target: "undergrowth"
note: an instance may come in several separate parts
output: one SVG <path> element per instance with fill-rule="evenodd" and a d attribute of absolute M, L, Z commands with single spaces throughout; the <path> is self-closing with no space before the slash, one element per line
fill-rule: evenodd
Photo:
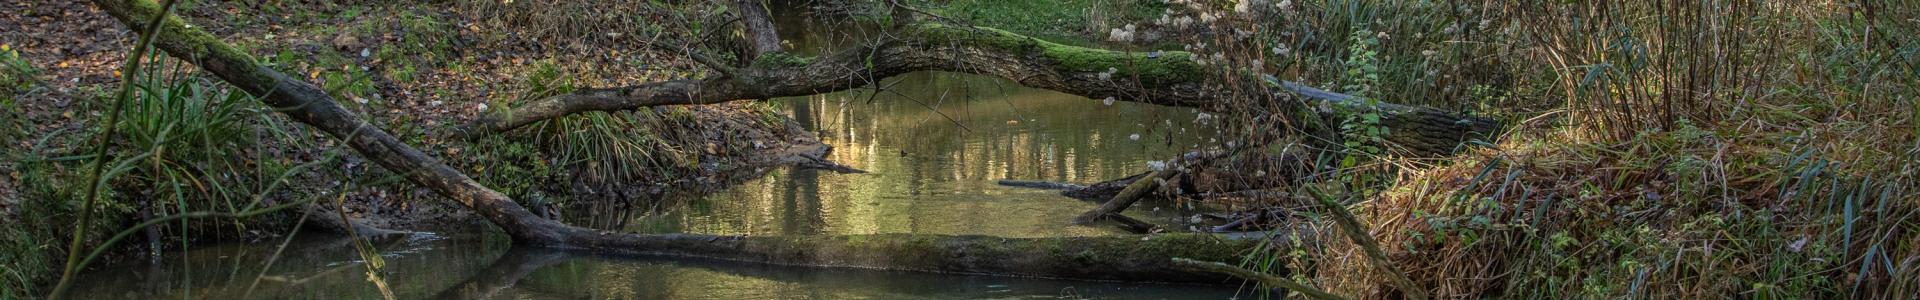
<path fill-rule="evenodd" d="M 56 242 L 69 241 L 75 230 L 84 230 L 81 252 L 104 248 L 128 250 L 141 249 L 149 251 L 138 256 L 161 255 L 156 251 L 186 249 L 189 241 L 205 238 L 234 238 L 260 234 L 252 231 L 282 227 L 287 221 L 279 219 L 237 218 L 210 220 L 183 217 L 151 226 L 148 233 L 123 240 L 118 247 L 106 245 L 109 237 L 135 223 L 195 214 L 237 214 L 267 207 L 261 201 L 282 191 L 287 179 L 301 169 L 288 160 L 263 158 L 273 151 L 256 147 L 260 137 L 283 138 L 289 135 L 262 124 L 278 122 L 260 117 L 272 111 L 257 110 L 254 99 L 210 80 L 184 73 L 184 64 L 155 57 L 156 65 L 126 77 L 134 80 L 128 101 L 111 101 L 116 96 L 104 93 L 88 98 L 91 102 L 73 107 L 82 111 L 124 102 L 114 141 L 105 156 L 95 155 L 83 141 L 94 140 L 109 124 L 96 124 L 81 132 L 51 132 L 4 156 L 17 175 L 20 203 L 8 213 L 13 219 L 0 235 L 0 257 L 8 280 L 3 295 L 39 295 L 48 274 L 58 275 L 60 261 L 71 250 Z M 101 195 L 91 208 L 83 205 L 83 185 L 102 185 Z M 99 178 L 90 178 L 85 170 L 95 163 L 108 166 Z M 95 211 L 86 224 L 77 224 L 76 216 L 83 208 Z M 136 255 L 131 251 L 106 251 L 110 257 Z"/>
<path fill-rule="evenodd" d="M 986 0 L 923 1 L 904 1 L 909 5 L 932 8 L 934 14 L 972 22 L 976 25 L 1003 29 L 1029 35 L 1056 37 L 1064 33 L 1075 36 L 1096 33 L 1104 33 L 1113 28 L 1119 28 L 1128 23 L 1140 20 L 1150 20 L 1158 15 L 1166 6 L 1165 2 L 1148 0 L 1068 0 L 1046 1 Z"/>
<path fill-rule="evenodd" d="M 471 160 L 471 169 L 482 181 L 511 195 L 567 195 L 591 198 L 625 199 L 666 185 L 687 183 L 721 166 L 703 164 L 702 157 L 726 157 L 749 150 L 736 143 L 717 144 L 711 139 L 717 128 L 702 128 L 694 110 L 708 108 L 661 107 L 631 111 L 582 113 L 538 122 L 517 130 L 525 134 L 501 135 L 484 138 L 477 148 L 482 159 Z M 540 61 L 530 66 L 517 100 L 495 103 L 504 107 L 572 92 L 577 88 L 578 78 L 551 61 Z M 559 198 L 560 205 L 573 198 Z"/>
<path fill-rule="evenodd" d="M 1440 298 L 1910 298 L 1920 291 L 1920 247 L 1913 187 L 1920 182 L 1920 111 L 1919 42 L 1904 37 L 1920 29 L 1913 6 L 1871 1 L 1840 6 L 1736 1 L 1682 2 L 1543 2 L 1326 0 L 1322 1 L 1239 1 L 1179 0 L 1165 16 L 1139 29 L 1182 33 L 1184 47 L 1220 70 L 1252 71 L 1360 96 L 1368 101 L 1433 106 L 1495 117 L 1507 130 L 1443 161 L 1372 147 L 1378 134 L 1365 116 L 1274 120 L 1272 112 L 1328 111 L 1290 101 L 1235 103 L 1223 114 L 1244 140 L 1263 141 L 1273 132 L 1296 133 L 1276 144 L 1248 143 L 1257 147 L 1304 147 L 1346 159 L 1320 164 L 1306 186 L 1342 191 L 1368 233 L 1390 257 L 1387 269 L 1368 265 L 1365 248 L 1332 235 L 1312 246 L 1261 253 L 1247 267 L 1263 271 L 1293 270 L 1291 279 L 1338 294 L 1370 299 L 1402 297 L 1420 292 Z M 1293 209 L 1325 232 L 1340 232 L 1326 223 L 1324 209 Z M 1228 91 L 1273 89 L 1258 83 L 1228 81 Z M 1341 128 L 1336 136 L 1316 133 L 1313 128 Z M 1411 278 L 1412 287 L 1394 284 L 1395 277 Z"/>

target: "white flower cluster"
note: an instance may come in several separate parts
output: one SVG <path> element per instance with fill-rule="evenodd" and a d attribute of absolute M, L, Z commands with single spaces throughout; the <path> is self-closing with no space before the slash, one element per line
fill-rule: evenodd
<path fill-rule="evenodd" d="M 1136 26 L 1132 24 L 1128 24 L 1121 28 L 1115 28 L 1111 30 L 1108 40 L 1115 42 L 1131 42 L 1135 41 Z"/>
<path fill-rule="evenodd" d="M 1169 11 L 1156 20 L 1155 24 L 1175 28 L 1185 28 L 1193 25 L 1195 20 L 1191 16 L 1181 15 L 1177 17 L 1173 17 L 1174 13 Z"/>

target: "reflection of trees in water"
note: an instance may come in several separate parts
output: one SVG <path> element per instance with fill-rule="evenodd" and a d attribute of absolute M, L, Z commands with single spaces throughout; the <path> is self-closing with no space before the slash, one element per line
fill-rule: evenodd
<path fill-rule="evenodd" d="M 1193 114 L 1183 110 L 1124 102 L 1109 106 L 1098 101 L 1055 92 L 1026 88 L 1000 78 L 949 73 L 921 72 L 892 77 L 879 84 L 887 90 L 862 89 L 783 100 L 794 120 L 835 147 L 828 159 L 873 172 L 865 175 L 823 175 L 811 170 L 777 170 L 756 182 L 721 192 L 720 196 L 680 195 L 660 197 L 645 207 L 620 208 L 628 213 L 608 213 L 593 223 L 646 232 L 698 232 L 720 234 L 848 234 L 979 228 L 992 222 L 1009 223 L 1004 216 L 961 218 L 948 216 L 1005 208 L 985 207 L 987 201 L 953 201 L 957 194 L 996 197 L 982 193 L 993 180 L 1008 178 L 1055 181 L 1093 182 L 1132 174 L 1148 161 L 1172 157 L 1199 141 L 1177 136 L 1171 143 L 1161 138 L 1169 130 L 1163 120 L 1179 120 L 1173 124 L 1190 125 Z M 803 54 L 868 38 L 872 31 L 833 20 L 790 15 L 798 10 L 773 9 L 776 24 L 795 52 Z M 1143 134 L 1141 141 L 1130 141 L 1127 135 Z M 1027 223 L 1053 220 L 1012 220 Z"/>
<path fill-rule="evenodd" d="M 1181 112 L 1127 103 L 1109 107 L 1076 96 L 1023 88 L 996 78 L 940 73 L 917 73 L 896 77 L 903 82 L 877 95 L 867 90 L 783 100 L 794 121 L 836 147 L 827 158 L 875 173 L 854 175 L 824 174 L 811 170 L 777 170 L 753 182 L 708 196 L 693 191 L 660 198 L 648 207 L 640 207 L 635 224 L 619 224 L 624 220 L 606 220 L 619 228 L 645 232 L 695 232 L 719 234 L 851 234 L 895 232 L 935 232 L 997 227 L 1012 228 L 1046 220 L 1010 220 L 1002 216 L 969 218 L 955 216 L 1006 209 L 974 197 L 997 197 L 989 186 L 994 179 L 1013 178 L 1058 181 L 1094 181 L 1131 174 L 1146 160 L 1170 158 L 1185 148 L 1156 143 L 1129 141 L 1124 136 L 1143 131 L 1136 123 L 1149 123 Z"/>
<path fill-rule="evenodd" d="M 785 184 L 785 190 L 780 194 L 784 201 L 782 219 L 781 234 L 791 235 L 802 234 L 810 235 L 823 233 L 825 224 L 819 192 L 818 170 L 806 170 L 795 168 L 787 168 L 785 172 L 791 182 Z M 810 129 L 819 128 L 812 113 L 812 105 L 802 100 L 793 105 L 794 121 Z"/>
<path fill-rule="evenodd" d="M 1020 87 L 996 78 L 958 74 L 925 72 L 895 77 L 905 83 L 892 85 L 886 93 L 863 90 L 799 99 L 791 102 L 842 108 L 813 110 L 821 119 L 847 122 L 822 122 L 818 128 L 825 140 L 851 152 L 838 154 L 839 158 L 857 161 L 869 156 L 896 154 L 862 149 L 904 151 L 909 158 L 902 167 L 935 170 L 952 170 L 951 179 L 1009 177 L 1036 179 L 1092 181 L 1137 170 L 1141 161 L 1171 157 L 1200 141 L 1194 135 L 1172 135 L 1172 142 L 1165 133 L 1181 131 L 1176 127 L 1166 127 L 1164 120 L 1178 119 L 1177 125 L 1189 125 L 1192 113 L 1176 109 L 1126 103 L 1107 106 L 1076 96 Z M 1141 141 L 1128 140 L 1127 135 L 1142 134 Z M 914 178 L 916 182 L 925 182 L 932 178 Z"/>

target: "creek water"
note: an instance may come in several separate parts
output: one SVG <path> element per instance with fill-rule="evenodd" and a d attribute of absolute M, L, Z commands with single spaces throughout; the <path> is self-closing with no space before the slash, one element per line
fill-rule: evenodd
<path fill-rule="evenodd" d="M 1203 138 L 1192 110 L 1091 99 L 1022 87 L 1002 79 L 951 73 L 914 73 L 886 80 L 887 92 L 865 90 L 774 100 L 778 108 L 835 148 L 827 158 L 872 173 L 844 174 L 813 170 L 779 169 L 719 192 L 670 192 L 657 199 L 635 199 L 644 205 L 569 211 L 569 223 L 642 232 L 680 232 L 737 235 L 823 235 L 889 233 L 968 234 L 1013 237 L 1049 237 L 1130 234 L 1109 226 L 1073 226 L 1066 220 L 1098 204 L 1060 196 L 1057 191 L 999 186 L 995 180 L 1010 179 L 1090 183 L 1140 173 L 1149 161 L 1174 157 Z M 398 298 L 850 299 L 1016 299 L 1041 298 L 1162 299 L 1223 299 L 1250 296 L 1236 287 L 1095 282 L 1026 278 L 776 266 L 675 258 L 590 256 L 512 247 L 501 234 L 420 234 L 371 245 L 379 255 L 386 284 Z M 277 255 L 278 241 L 193 246 L 190 251 L 164 254 L 160 260 L 103 267 L 83 274 L 72 295 L 79 299 L 244 298 L 379 299 L 379 289 L 367 280 L 364 260 L 349 240 L 305 233 Z M 1193 213 L 1171 203 L 1144 202 L 1127 213 L 1140 219 L 1161 222 Z M 845 34 L 813 29 L 786 35 L 798 52 L 812 51 Z M 782 28 L 820 28 L 811 24 L 796 24 L 782 16 Z"/>
<path fill-rule="evenodd" d="M 896 94 L 859 92 L 779 100 L 781 109 L 836 148 L 827 158 L 872 173 L 843 174 L 814 170 L 779 169 L 714 194 L 685 192 L 635 202 L 659 204 L 645 208 L 569 211 L 570 223 L 633 231 L 756 235 L 905 233 L 970 234 L 1015 237 L 1044 237 L 1128 234 L 1111 226 L 1069 226 L 1066 220 L 1098 204 L 1059 196 L 1057 191 L 998 186 L 995 181 L 1004 178 L 1085 183 L 1126 176 L 1145 168 L 1146 161 L 1171 157 L 1195 141 L 1179 137 L 1178 129 L 1197 130 L 1187 109 L 1099 101 L 1012 85 L 997 79 L 958 74 L 922 73 L 900 76 Z M 776 266 L 668 258 L 583 256 L 514 248 L 499 234 L 422 235 L 373 245 L 383 259 L 386 283 L 400 298 L 467 297 L 467 292 L 486 291 L 498 298 L 776 299 L 1047 298 L 1066 296 L 1114 299 L 1224 299 L 1236 296 L 1236 287 L 1115 283 Z M 276 241 L 246 244 L 196 245 L 184 253 L 167 253 L 160 261 L 111 266 L 86 273 L 73 291 L 76 299 L 241 298 L 379 298 L 378 290 L 366 280 L 363 260 L 348 240 L 316 234 L 297 238 L 275 259 Z M 1191 213 L 1173 204 L 1148 201 L 1127 213 L 1141 219 L 1162 221 Z"/>

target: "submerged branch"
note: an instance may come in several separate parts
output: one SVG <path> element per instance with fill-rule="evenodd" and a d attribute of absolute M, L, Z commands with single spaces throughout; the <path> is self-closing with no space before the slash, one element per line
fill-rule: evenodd
<path fill-rule="evenodd" d="M 1101 205 L 1078 216 L 1072 220 L 1072 224 L 1087 224 L 1120 213 L 1148 194 L 1161 189 L 1162 183 L 1177 174 L 1175 170 L 1169 168 L 1156 171 L 1145 177 L 1134 181 L 1112 198 Z"/>

